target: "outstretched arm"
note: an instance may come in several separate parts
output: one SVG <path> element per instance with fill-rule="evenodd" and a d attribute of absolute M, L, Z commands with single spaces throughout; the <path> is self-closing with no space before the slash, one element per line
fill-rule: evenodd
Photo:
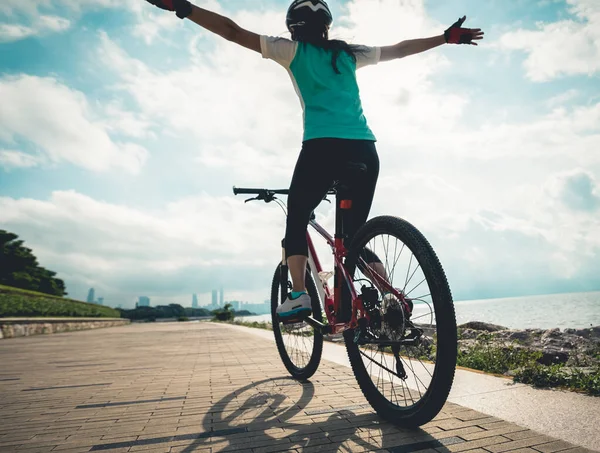
<path fill-rule="evenodd" d="M 403 41 L 395 45 L 382 47 L 381 50 L 381 61 L 387 61 L 400 58 L 419 53 L 435 48 L 446 43 L 444 35 L 440 35 L 435 37 L 407 40 Z"/>
<path fill-rule="evenodd" d="M 175 11 L 177 16 L 182 19 L 186 18 L 194 22 L 200 26 L 228 40 L 236 43 L 242 46 L 260 53 L 260 38 L 258 34 L 249 31 L 242 28 L 229 18 L 191 4 L 188 0 L 145 0 L 162 9 L 170 11 Z"/>
<path fill-rule="evenodd" d="M 381 48 L 381 61 L 388 61 L 394 59 L 401 58 L 426 51 L 447 43 L 454 44 L 463 44 L 478 45 L 474 41 L 483 39 L 484 32 L 479 29 L 460 28 L 466 19 L 465 15 L 451 26 L 441 35 L 428 38 L 407 40 L 394 45 Z"/>
<path fill-rule="evenodd" d="M 258 34 L 249 31 L 242 28 L 232 20 L 228 18 L 199 7 L 192 5 L 192 12 L 187 18 L 204 28 L 242 46 L 260 53 L 260 38 Z"/>

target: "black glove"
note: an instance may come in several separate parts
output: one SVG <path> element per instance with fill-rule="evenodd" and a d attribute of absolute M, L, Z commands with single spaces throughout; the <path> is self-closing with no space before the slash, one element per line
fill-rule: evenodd
<path fill-rule="evenodd" d="M 187 0 L 145 0 L 149 3 L 152 4 L 161 9 L 169 11 L 175 11 L 177 16 L 182 19 L 188 17 L 192 12 L 192 7 L 191 3 Z"/>
<path fill-rule="evenodd" d="M 444 32 L 445 42 L 452 44 L 467 44 L 478 45 L 471 41 L 481 39 L 483 34 L 480 29 L 476 29 L 460 28 L 466 19 L 466 16 L 462 16 L 464 17 L 460 18 Z"/>

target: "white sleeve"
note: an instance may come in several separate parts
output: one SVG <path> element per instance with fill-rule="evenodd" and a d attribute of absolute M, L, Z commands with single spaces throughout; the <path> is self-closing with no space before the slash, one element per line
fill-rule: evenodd
<path fill-rule="evenodd" d="M 285 38 L 274 37 L 262 35 L 260 37 L 261 54 L 264 58 L 273 60 L 285 67 L 286 69 L 289 68 L 295 56 L 298 43 Z"/>
<path fill-rule="evenodd" d="M 381 47 L 377 47 L 359 46 L 359 49 L 356 53 L 356 69 L 359 69 L 365 66 L 371 65 L 375 65 L 379 63 L 381 56 Z"/>

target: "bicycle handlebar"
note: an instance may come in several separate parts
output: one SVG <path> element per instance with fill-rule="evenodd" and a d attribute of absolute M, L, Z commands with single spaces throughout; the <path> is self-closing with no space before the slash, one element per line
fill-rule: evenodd
<path fill-rule="evenodd" d="M 289 193 L 289 189 L 274 189 L 276 190 L 269 189 L 247 188 L 236 188 L 234 185 L 233 190 L 234 195 L 243 194 L 250 194 L 259 195 L 265 193 L 279 194 L 286 195 Z"/>
<path fill-rule="evenodd" d="M 263 201 L 269 203 L 277 199 L 276 195 L 289 195 L 289 189 L 268 189 L 246 188 L 236 188 L 234 185 L 233 190 L 234 195 L 243 194 L 253 195 L 257 195 L 256 197 L 245 200 L 245 203 L 256 200 Z M 332 195 L 336 193 L 334 190 L 329 190 L 326 195 Z M 329 201 L 325 196 L 324 200 Z"/>

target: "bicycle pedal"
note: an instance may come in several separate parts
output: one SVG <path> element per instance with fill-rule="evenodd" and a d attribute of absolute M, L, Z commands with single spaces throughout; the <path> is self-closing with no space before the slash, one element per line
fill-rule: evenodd
<path fill-rule="evenodd" d="M 308 316 L 303 316 L 305 317 L 297 317 L 283 318 L 279 317 L 280 322 L 284 325 L 288 325 L 292 324 L 301 323 L 305 321 Z"/>

